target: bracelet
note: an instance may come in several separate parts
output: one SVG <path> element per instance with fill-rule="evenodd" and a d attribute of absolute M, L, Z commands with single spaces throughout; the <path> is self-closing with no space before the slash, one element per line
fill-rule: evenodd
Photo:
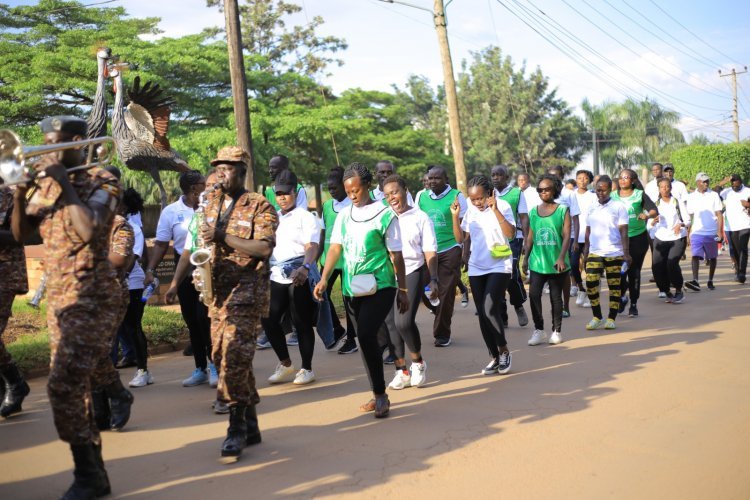
<path fill-rule="evenodd" d="M 311 266 L 311 264 L 307 263 L 305 264 L 303 264 L 302 268 L 303 267 L 308 271 L 310 270 Z"/>
<path fill-rule="evenodd" d="M 145 273 L 149 273 L 153 274 L 154 273 L 154 269 L 149 268 L 145 270 Z"/>
<path fill-rule="evenodd" d="M 404 293 L 408 293 L 408 289 L 406 288 L 400 288 L 399 286 L 398 290 L 404 292 Z"/>

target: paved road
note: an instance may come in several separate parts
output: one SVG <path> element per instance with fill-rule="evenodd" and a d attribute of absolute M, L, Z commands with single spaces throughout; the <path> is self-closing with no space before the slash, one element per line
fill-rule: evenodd
<path fill-rule="evenodd" d="M 750 378 L 747 367 L 750 356 L 749 287 L 729 282 L 728 258 L 721 259 L 717 291 L 689 295 L 684 305 L 668 305 L 657 300 L 653 285 L 644 286 L 640 318 L 619 320 L 617 332 L 585 333 L 588 311 L 576 308 L 564 324 L 565 343 L 559 346 L 526 346 L 531 326 L 521 329 L 512 320 L 509 335 L 513 356 L 512 374 L 487 378 L 478 374 L 487 361 L 472 307 L 455 311 L 455 344 L 448 349 L 424 348 L 430 382 L 425 388 L 391 391 L 392 417 L 379 421 L 358 412 L 358 405 L 368 398 L 366 378 L 358 355 L 342 356 L 319 349 L 313 363 L 319 382 L 303 388 L 286 385 L 270 387 L 265 380 L 276 364 L 272 350 L 258 352 L 255 364 L 260 382 L 263 444 L 249 449 L 236 465 L 220 465 L 217 455 L 226 430 L 226 417 L 212 414 L 213 391 L 206 386 L 182 389 L 180 382 L 192 369 L 192 360 L 175 353 L 151 359 L 156 385 L 135 390 L 134 415 L 125 432 L 104 434 L 104 454 L 116 498 L 295 498 L 318 497 L 397 498 L 409 497 L 454 498 L 467 494 L 489 498 L 750 498 L 750 477 L 745 469 L 750 452 Z M 71 459 L 66 446 L 56 439 L 43 379 L 36 379 L 23 415 L 0 423 L 0 499 L 57 498 L 71 481 Z M 431 316 L 420 312 L 419 324 L 428 339 Z"/>

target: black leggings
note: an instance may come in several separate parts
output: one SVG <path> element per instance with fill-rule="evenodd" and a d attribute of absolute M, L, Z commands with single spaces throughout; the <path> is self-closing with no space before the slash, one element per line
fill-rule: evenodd
<path fill-rule="evenodd" d="M 554 274 L 544 274 L 530 271 L 530 286 L 529 293 L 532 316 L 534 323 L 534 328 L 538 330 L 544 330 L 544 323 L 542 311 L 542 297 L 544 284 L 549 283 L 550 294 L 549 295 L 551 306 L 553 331 L 561 332 L 563 305 L 563 288 L 567 282 L 566 278 L 569 272 Z"/>
<path fill-rule="evenodd" d="M 290 313 L 291 319 L 297 333 L 301 360 L 301 368 L 311 371 L 315 340 L 313 326 L 317 305 L 314 300 L 308 282 L 298 286 L 291 284 L 281 284 L 271 280 L 271 287 L 270 308 L 268 317 L 261 320 L 263 328 L 280 362 L 290 358 L 282 322 L 285 313 Z"/>
<path fill-rule="evenodd" d="M 386 389 L 384 376 L 382 352 L 378 339 L 378 333 L 394 303 L 396 292 L 394 287 L 380 289 L 373 295 L 349 298 L 345 303 L 349 311 L 359 342 L 361 354 L 365 366 L 372 391 L 376 395 L 383 395 Z"/>
<path fill-rule="evenodd" d="M 569 255 L 571 267 L 570 275 L 573 282 L 579 288 L 579 292 L 585 291 L 585 287 L 583 285 L 583 279 L 580 268 L 582 251 L 584 247 L 584 243 L 579 243 L 577 252 L 575 249 L 575 245 L 573 244 L 576 240 L 571 239 L 571 243 L 569 251 Z"/>
<path fill-rule="evenodd" d="M 211 355 L 211 347 L 210 320 L 208 316 L 208 309 L 201 301 L 193 283 L 192 274 L 191 274 L 179 284 L 177 291 L 181 313 L 189 331 L 190 341 L 193 351 L 195 366 L 203 370 L 207 369 L 207 361 Z M 180 260 L 177 256 L 176 261 Z"/>
<path fill-rule="evenodd" d="M 511 273 L 491 273 L 483 275 L 468 277 L 478 315 L 481 333 L 490 354 L 494 359 L 500 355 L 500 349 L 507 345 L 503 326 L 502 315 L 504 308 L 504 297 L 506 289 L 511 278 Z"/>
<path fill-rule="evenodd" d="M 741 279 L 745 278 L 746 274 L 748 258 L 748 243 L 750 239 L 750 228 L 737 231 L 727 231 L 727 236 L 731 243 L 730 248 L 731 256 L 737 261 L 737 267 L 736 271 L 739 278 Z"/>
<path fill-rule="evenodd" d="M 631 304 L 635 305 L 640 296 L 641 272 L 644 260 L 649 248 L 649 243 L 648 234 L 645 230 L 642 234 L 629 238 L 629 250 L 632 261 L 626 273 L 622 275 L 621 290 L 621 295 L 624 296 L 627 291 L 629 291 Z"/>
<path fill-rule="evenodd" d="M 330 308 L 332 318 L 332 322 L 334 331 L 339 331 L 342 327 L 340 320 L 337 314 L 332 300 L 331 299 L 331 295 L 335 282 L 341 275 L 341 270 L 335 268 L 328 281 L 327 288 L 328 301 Z M 346 330 L 348 338 L 354 338 L 354 329 L 352 328 L 348 310 L 344 307 L 347 326 Z"/>
<path fill-rule="evenodd" d="M 118 335 L 125 337 L 133 347 L 137 368 L 147 370 L 147 341 L 142 326 L 142 318 L 144 313 L 145 305 L 141 300 L 143 289 L 129 290 L 130 301 L 123 321 L 119 328 Z"/>
<path fill-rule="evenodd" d="M 684 281 L 680 264 L 680 260 L 686 249 L 686 238 L 679 238 L 681 239 L 670 241 L 654 240 L 653 263 L 653 270 L 657 285 L 660 291 L 665 293 L 670 292 L 670 286 L 674 287 L 677 292 L 682 289 Z"/>
<path fill-rule="evenodd" d="M 394 305 L 395 331 L 389 331 L 391 344 L 394 346 L 394 353 L 397 359 L 405 359 L 405 344 L 411 354 L 421 352 L 421 340 L 420 335 L 415 319 L 422 295 L 424 295 L 422 285 L 423 279 L 423 275 L 425 267 L 424 266 L 406 276 L 406 284 L 409 308 L 404 314 L 399 313 L 397 305 Z"/>

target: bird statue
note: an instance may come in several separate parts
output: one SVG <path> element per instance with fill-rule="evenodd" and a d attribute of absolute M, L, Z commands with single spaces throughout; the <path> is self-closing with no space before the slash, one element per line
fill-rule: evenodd
<path fill-rule="evenodd" d="M 159 85 L 148 81 L 144 86 L 140 86 L 140 77 L 136 76 L 132 90 L 128 91 L 130 102 L 126 108 L 124 101 L 124 87 L 120 67 L 114 67 L 109 70 L 110 77 L 114 80 L 115 99 L 112 117 L 112 133 L 120 160 L 130 169 L 148 172 L 160 189 L 162 210 L 167 206 L 167 194 L 160 177 L 160 172 L 166 170 L 180 172 L 184 172 L 190 169 L 188 165 L 170 146 L 167 136 L 171 107 L 174 102 L 171 97 L 164 97 Z"/>
<path fill-rule="evenodd" d="M 95 94 L 90 113 L 87 119 L 88 129 L 87 138 L 90 139 L 105 136 L 107 127 L 107 109 L 105 93 L 105 84 L 108 74 L 108 62 L 112 56 L 110 48 L 100 48 L 97 52 L 97 65 L 98 69 L 97 76 L 97 85 Z"/>

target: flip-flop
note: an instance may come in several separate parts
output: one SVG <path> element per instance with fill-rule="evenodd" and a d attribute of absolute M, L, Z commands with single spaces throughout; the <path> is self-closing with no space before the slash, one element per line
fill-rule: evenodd
<path fill-rule="evenodd" d="M 375 411 L 376 407 L 376 401 L 373 397 L 373 399 L 370 399 L 367 403 L 363 404 L 359 407 L 361 412 L 368 412 Z"/>

